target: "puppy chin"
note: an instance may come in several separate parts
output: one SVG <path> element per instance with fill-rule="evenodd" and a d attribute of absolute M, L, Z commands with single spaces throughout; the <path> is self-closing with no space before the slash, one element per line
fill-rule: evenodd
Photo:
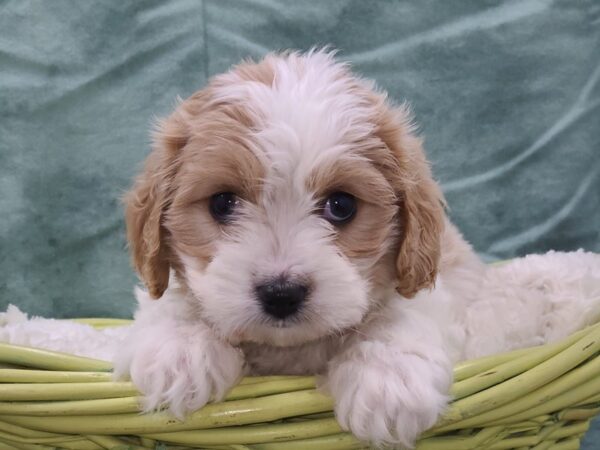
<path fill-rule="evenodd" d="M 271 325 L 260 325 L 252 326 L 232 337 L 231 340 L 232 344 L 238 344 L 251 342 L 252 343 L 277 347 L 284 347 L 301 345 L 313 341 L 314 341 L 333 333 L 318 332 L 311 330 L 309 326 L 299 323 L 286 323 L 287 321 L 283 321 L 279 323 Z"/>

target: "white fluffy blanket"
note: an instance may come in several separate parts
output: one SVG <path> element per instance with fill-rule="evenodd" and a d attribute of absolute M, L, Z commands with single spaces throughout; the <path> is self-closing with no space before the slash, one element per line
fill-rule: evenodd
<path fill-rule="evenodd" d="M 40 348 L 58 351 L 110 361 L 124 339 L 128 331 L 129 326 L 97 329 L 91 326 L 67 320 L 48 319 L 39 317 L 30 318 L 17 307 L 13 305 L 9 305 L 5 313 L 0 313 L 0 342 L 5 342 L 13 344 Z"/>

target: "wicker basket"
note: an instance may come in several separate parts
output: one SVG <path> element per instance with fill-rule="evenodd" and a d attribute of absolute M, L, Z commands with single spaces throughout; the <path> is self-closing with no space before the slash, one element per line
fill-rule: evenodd
<path fill-rule="evenodd" d="M 111 382 L 110 365 L 106 362 L 0 343 L 0 449 L 179 449 L 184 448 L 233 449 L 314 449 L 323 450 L 368 448 L 338 427 L 332 412 L 332 400 L 316 391 L 313 377 L 258 377 L 245 379 L 229 393 L 225 402 L 208 405 L 181 422 L 166 413 L 139 415 L 137 392 L 130 382 Z M 446 415 L 434 428 L 423 435 L 418 444 L 419 450 L 508 449 L 577 449 L 592 417 L 600 411 L 600 323 L 581 331 L 558 343 L 502 354 L 461 363 L 455 369 L 454 400 Z M 125 321 L 100 319 L 81 320 L 97 327 L 117 325 Z"/>

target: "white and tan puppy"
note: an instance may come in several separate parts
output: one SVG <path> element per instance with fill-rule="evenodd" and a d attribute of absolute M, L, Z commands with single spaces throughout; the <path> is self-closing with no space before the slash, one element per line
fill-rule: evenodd
<path fill-rule="evenodd" d="M 116 356 L 116 374 L 130 376 L 145 396 L 148 411 L 167 405 L 178 417 L 224 395 L 244 374 L 323 374 L 340 424 L 360 438 L 374 443 L 410 447 L 421 432 L 433 425 L 448 403 L 453 363 L 459 359 L 542 342 L 562 336 L 597 316 L 599 302 L 573 301 L 563 303 L 551 295 L 553 278 L 540 269 L 506 286 L 501 268 L 488 269 L 445 217 L 443 197 L 429 170 L 419 139 L 413 133 L 405 107 L 394 107 L 372 83 L 355 76 L 329 52 L 271 54 L 259 63 L 245 62 L 212 79 L 208 86 L 181 103 L 157 130 L 154 149 L 126 201 L 126 222 L 134 264 L 148 290 L 138 292 L 140 306 L 125 348 Z M 600 263 L 595 255 L 579 253 L 581 267 L 600 279 Z"/>

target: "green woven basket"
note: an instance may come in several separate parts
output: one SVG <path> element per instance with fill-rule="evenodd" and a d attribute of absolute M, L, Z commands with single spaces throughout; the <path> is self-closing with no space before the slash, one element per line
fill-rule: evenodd
<path fill-rule="evenodd" d="M 261 377 L 247 378 L 231 391 L 224 402 L 208 405 L 181 422 L 166 413 L 139 415 L 137 391 L 130 382 L 111 382 L 110 367 L 108 362 L 0 343 L 0 449 L 73 449 L 77 450 L 124 449 L 180 449 L 184 448 L 273 450 L 278 449 L 308 450 L 359 449 L 368 447 L 340 429 L 333 416 L 331 399 L 316 391 L 314 377 Z M 418 443 L 418 450 L 515 449 L 577 449 L 592 417 L 600 411 L 600 323 L 578 332 L 561 342 L 460 363 L 454 370 L 453 402 L 445 415 L 434 428 L 423 435 Z M 128 321 L 100 319 L 79 320 L 97 327 L 120 325 Z"/>

